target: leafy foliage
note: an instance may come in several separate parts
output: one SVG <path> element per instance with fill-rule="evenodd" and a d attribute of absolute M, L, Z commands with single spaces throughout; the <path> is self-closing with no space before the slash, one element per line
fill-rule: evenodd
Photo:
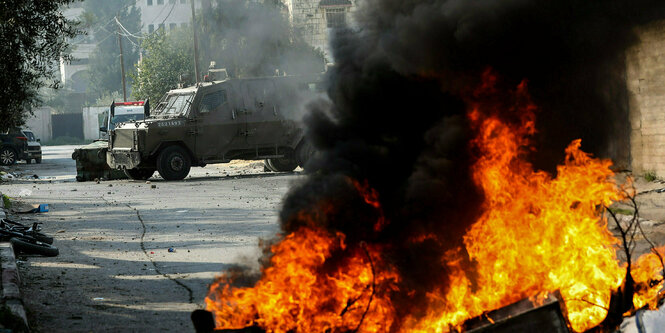
<path fill-rule="evenodd" d="M 175 88 L 179 81 L 179 77 L 182 73 L 193 77 L 193 44 L 189 30 L 175 30 L 167 34 L 161 29 L 150 35 L 143 41 L 142 47 L 147 54 L 137 66 L 138 72 L 130 74 L 136 83 L 136 86 L 132 94 L 133 98 L 143 100 L 149 97 L 153 102 L 157 102 L 161 96 L 169 90 Z"/>
<path fill-rule="evenodd" d="M 277 70 L 291 74 L 317 73 L 323 70 L 323 55 L 293 34 L 288 21 L 283 14 L 283 5 L 278 1 L 257 2 L 248 0 L 212 0 L 210 5 L 197 12 L 197 22 L 199 29 L 200 69 L 203 74 L 210 61 L 216 61 L 216 68 L 226 68 L 229 74 L 234 77 L 273 76 Z M 191 27 L 166 34 L 158 31 L 147 37 L 142 44 L 145 54 L 141 63 L 137 68 L 139 73 L 132 76 L 137 86 L 133 94 L 134 98 L 143 99 L 147 97 L 154 100 L 176 86 L 182 73 L 194 79 L 192 34 Z"/>
<path fill-rule="evenodd" d="M 59 10 L 60 6 L 69 5 L 77 0 L 53 0 L 49 1 L 27 0 L 18 1 L 0 0 L 0 53 L 4 57 L 0 64 L 0 79 L 3 83 L 3 87 L 0 91 L 0 129 L 5 129 L 23 124 L 32 107 L 39 104 L 38 89 L 47 85 L 47 80 L 55 78 L 54 72 L 62 54 L 67 61 L 67 38 L 72 38 L 78 34 L 77 23 L 66 19 Z M 57 87 L 57 80 L 52 86 Z"/>
<path fill-rule="evenodd" d="M 648 170 L 644 172 L 644 177 L 646 181 L 650 182 L 654 181 L 658 179 L 658 177 L 655 171 L 653 170 Z"/>
<path fill-rule="evenodd" d="M 83 7 L 85 11 L 81 19 L 92 28 L 94 40 L 98 45 L 90 58 L 89 89 L 99 98 L 114 92 L 122 92 L 122 87 L 118 40 L 117 39 L 118 26 L 115 20 L 115 16 L 127 30 L 133 34 L 138 34 L 141 27 L 141 17 L 140 10 L 135 5 L 135 0 L 86 0 Z M 124 65 L 126 73 L 131 73 L 134 69 L 134 64 L 139 60 L 139 44 L 138 39 L 122 31 L 123 55 Z M 127 80 L 127 88 L 129 92 L 131 80 Z"/>

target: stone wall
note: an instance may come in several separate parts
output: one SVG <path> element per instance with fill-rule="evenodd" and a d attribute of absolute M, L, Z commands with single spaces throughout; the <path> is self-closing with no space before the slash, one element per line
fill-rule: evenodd
<path fill-rule="evenodd" d="M 296 35 L 303 37 L 308 44 L 323 51 L 328 62 L 334 62 L 329 47 L 329 41 L 331 30 L 327 27 L 326 14 L 326 6 L 321 6 L 322 0 L 285 0 L 284 3 L 287 8 L 290 21 Z M 349 25 L 353 25 L 353 13 L 356 8 L 356 0 L 349 0 L 350 6 L 339 6 L 346 11 L 346 20 Z"/>
<path fill-rule="evenodd" d="M 665 21 L 643 26 L 637 30 L 640 39 L 640 43 L 628 51 L 626 73 L 631 129 L 630 137 L 631 145 L 631 166 L 634 173 L 639 175 L 648 172 L 655 172 L 658 177 L 665 177 Z"/>

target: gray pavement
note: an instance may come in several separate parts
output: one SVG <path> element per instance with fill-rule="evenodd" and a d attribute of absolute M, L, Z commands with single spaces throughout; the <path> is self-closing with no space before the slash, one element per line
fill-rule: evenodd
<path fill-rule="evenodd" d="M 21 288 L 31 327 L 36 331 L 49 332 L 150 332 L 157 331 L 170 332 L 193 331 L 189 316 L 194 309 L 201 308 L 209 284 L 215 275 L 231 265 L 238 263 L 256 266 L 258 238 L 272 237 L 278 230 L 277 216 L 281 201 L 290 184 L 302 177 L 299 173 L 283 174 L 264 173 L 261 162 L 236 162 L 193 169 L 190 177 L 182 181 L 169 182 L 157 177 L 147 182 L 124 180 L 79 183 L 75 181 L 75 167 L 71 154 L 75 146 L 44 147 L 43 164 L 18 164 L 9 170 L 19 178 L 2 185 L 0 191 L 25 204 L 49 203 L 49 213 L 18 215 L 9 215 L 28 223 L 35 221 L 44 222 L 44 232 L 53 235 L 61 253 L 58 257 L 18 256 L 22 283 Z"/>

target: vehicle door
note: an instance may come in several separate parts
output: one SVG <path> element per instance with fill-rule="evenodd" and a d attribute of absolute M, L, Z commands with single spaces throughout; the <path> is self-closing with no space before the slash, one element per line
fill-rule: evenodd
<path fill-rule="evenodd" d="M 270 79 L 259 79 L 257 80 L 247 80 L 243 86 L 243 94 L 246 109 L 244 118 L 245 124 L 244 136 L 247 144 L 260 147 L 275 146 L 278 138 L 282 133 L 281 124 L 282 119 L 279 115 L 279 106 L 277 102 L 277 93 L 274 80 Z"/>
<path fill-rule="evenodd" d="M 196 123 L 196 154 L 201 161 L 206 161 L 221 160 L 224 153 L 232 143 L 238 134 L 238 125 L 233 112 L 229 98 L 233 96 L 233 91 L 231 85 L 224 85 L 207 91 L 202 95 L 197 107 L 195 115 Z"/>

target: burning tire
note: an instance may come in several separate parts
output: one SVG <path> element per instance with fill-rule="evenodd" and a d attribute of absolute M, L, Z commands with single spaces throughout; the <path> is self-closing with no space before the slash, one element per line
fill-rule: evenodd
<path fill-rule="evenodd" d="M 59 249 L 49 244 L 37 241 L 33 242 L 28 240 L 14 237 L 10 239 L 10 243 L 12 244 L 15 251 L 24 253 L 29 254 L 37 254 L 51 257 L 59 255 Z"/>
<path fill-rule="evenodd" d="M 3 165 L 11 165 L 17 162 L 17 153 L 12 148 L 8 147 L 3 147 L 0 151 L 0 164 Z"/>
<path fill-rule="evenodd" d="M 155 170 L 153 169 L 125 169 L 124 172 L 127 177 L 134 180 L 146 180 L 150 178 L 154 174 Z"/>
<path fill-rule="evenodd" d="M 187 176 L 191 168 L 191 161 L 188 153 L 180 146 L 169 146 L 160 153 L 157 160 L 157 170 L 162 177 L 167 180 L 182 180 Z"/>

